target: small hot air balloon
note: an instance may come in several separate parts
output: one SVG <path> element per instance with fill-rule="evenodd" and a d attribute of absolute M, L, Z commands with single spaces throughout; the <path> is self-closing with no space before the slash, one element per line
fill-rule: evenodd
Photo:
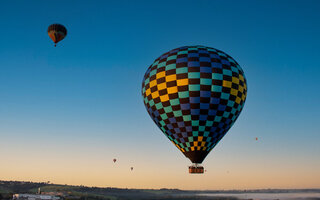
<path fill-rule="evenodd" d="M 49 36 L 55 44 L 55 46 L 54 44 L 55 48 L 57 43 L 65 38 L 67 34 L 67 30 L 63 25 L 59 24 L 53 24 L 48 27 L 48 34 Z"/>
<path fill-rule="evenodd" d="M 203 167 L 199 166 L 208 154 L 218 143 L 232 126 L 238 117 L 245 103 L 247 91 L 247 85 L 243 70 L 235 60 L 225 53 L 217 49 L 203 46 L 184 46 L 165 53 L 155 60 L 153 64 L 148 68 L 143 79 L 142 88 L 142 94 L 144 103 L 148 113 L 155 123 L 168 138 L 193 164 L 189 169 L 189 173 L 204 173 Z"/>
<path fill-rule="evenodd" d="M 257 141 L 258 139 L 256 136 L 255 140 Z"/>
<path fill-rule="evenodd" d="M 133 169 L 133 167 L 131 167 L 131 172 Z"/>
<path fill-rule="evenodd" d="M 114 157 L 113 162 L 115 163 L 117 161 Z"/>

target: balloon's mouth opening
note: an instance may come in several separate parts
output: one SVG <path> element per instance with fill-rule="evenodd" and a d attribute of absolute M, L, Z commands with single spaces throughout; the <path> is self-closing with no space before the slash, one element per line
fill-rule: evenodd
<path fill-rule="evenodd" d="M 192 163 L 196 163 L 201 164 L 205 158 L 208 154 L 210 152 L 206 151 L 202 151 L 204 150 L 200 151 L 196 150 L 197 151 L 193 151 L 183 152 L 183 154 L 188 158 L 189 158 Z"/>

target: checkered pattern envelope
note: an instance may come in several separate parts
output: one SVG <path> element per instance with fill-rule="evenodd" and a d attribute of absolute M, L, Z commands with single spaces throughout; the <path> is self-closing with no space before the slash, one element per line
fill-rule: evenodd
<path fill-rule="evenodd" d="M 149 114 L 153 120 L 163 132 L 175 145 L 187 157 L 194 163 L 201 163 L 207 155 L 223 137 L 233 124 L 239 115 L 243 107 L 246 98 L 247 88 L 246 80 L 243 71 L 237 62 L 231 57 L 222 51 L 212 48 L 201 46 L 186 46 L 169 51 L 158 58 L 154 62 L 148 69 L 144 77 L 142 85 L 142 92 L 144 103 Z"/>

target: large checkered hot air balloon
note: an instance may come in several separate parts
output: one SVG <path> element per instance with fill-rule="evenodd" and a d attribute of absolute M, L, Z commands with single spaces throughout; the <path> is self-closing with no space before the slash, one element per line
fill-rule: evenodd
<path fill-rule="evenodd" d="M 49 26 L 47 32 L 48 30 L 48 34 L 50 38 L 51 38 L 55 45 L 54 44 L 55 48 L 57 43 L 65 38 L 67 34 L 67 30 L 63 25 L 59 24 L 53 24 Z"/>
<path fill-rule="evenodd" d="M 245 103 L 247 91 L 247 85 L 243 70 L 235 60 L 224 52 L 213 48 L 202 46 L 184 46 L 165 53 L 155 60 L 153 64 L 149 67 L 143 79 L 142 88 L 142 92 L 144 103 L 149 114 L 153 120 L 173 144 L 194 164 L 188 168 L 190 173 L 203 173 L 203 167 L 199 166 L 208 154 L 217 144 L 232 126 L 239 115 Z"/>

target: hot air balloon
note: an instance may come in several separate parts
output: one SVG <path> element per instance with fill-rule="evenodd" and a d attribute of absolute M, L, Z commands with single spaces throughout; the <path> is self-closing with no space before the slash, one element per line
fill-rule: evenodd
<path fill-rule="evenodd" d="M 133 167 L 130 168 L 132 172 L 133 168 Z"/>
<path fill-rule="evenodd" d="M 257 141 L 258 139 L 256 136 L 255 140 Z"/>
<path fill-rule="evenodd" d="M 55 48 L 57 43 L 65 38 L 67 34 L 67 30 L 63 25 L 59 24 L 53 24 L 48 27 L 48 34 L 51 39 L 52 39 L 55 44 L 55 46 L 54 44 Z"/>
<path fill-rule="evenodd" d="M 113 159 L 114 164 L 117 160 L 115 159 Z"/>
<path fill-rule="evenodd" d="M 245 103 L 247 91 L 247 85 L 243 70 L 235 60 L 225 53 L 217 49 L 203 46 L 184 46 L 165 53 L 155 60 L 152 65 L 148 68 L 143 79 L 142 88 L 142 94 L 144 103 L 148 113 L 156 124 L 168 138 L 193 164 L 189 169 L 189 173 L 203 173 L 203 167 L 198 164 L 201 164 L 208 154 L 218 143 L 232 126 L 238 117 Z"/>

